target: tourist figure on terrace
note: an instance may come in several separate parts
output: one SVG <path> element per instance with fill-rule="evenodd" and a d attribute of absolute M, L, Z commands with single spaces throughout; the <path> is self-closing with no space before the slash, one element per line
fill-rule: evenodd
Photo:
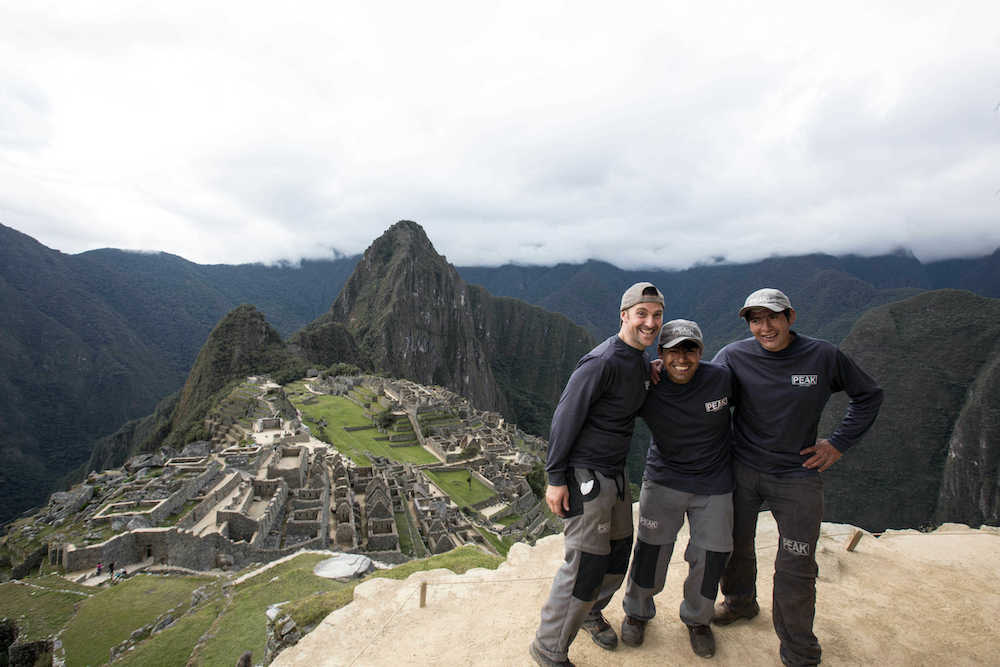
<path fill-rule="evenodd" d="M 717 605 L 713 622 L 721 626 L 759 614 L 756 585 L 755 533 L 759 511 L 765 501 L 773 515 L 779 532 L 772 595 L 772 621 L 780 642 L 780 658 L 785 665 L 818 665 L 822 649 L 813 631 L 817 568 L 815 554 L 823 513 L 823 483 L 820 475 L 861 439 L 876 419 L 884 394 L 873 379 L 833 344 L 799 334 L 791 329 L 797 317 L 788 297 L 778 289 L 766 288 L 750 293 L 738 315 L 746 320 L 752 337 L 726 345 L 712 360 L 732 370 L 736 402 L 733 418 L 732 449 L 734 460 L 734 550 L 720 582 L 725 599 Z M 817 437 L 819 417 L 831 394 L 845 390 L 850 399 L 849 407 L 838 428 L 827 438 Z"/>
<path fill-rule="evenodd" d="M 661 326 L 664 301 L 662 293 L 651 283 L 640 282 L 625 290 L 620 303 L 620 331 L 583 356 L 569 379 L 553 415 L 546 467 L 548 478 L 546 501 L 551 511 L 564 518 L 565 561 L 555 575 L 549 598 L 541 610 L 541 621 L 529 650 L 537 665 L 569 665 L 568 649 L 582 626 L 602 649 L 615 650 L 619 638 L 601 613 L 623 581 L 627 569 L 632 540 L 632 498 L 624 469 L 636 415 L 645 400 L 651 370 L 644 350 L 655 342 Z"/>
<path fill-rule="evenodd" d="M 647 624 L 656 614 L 654 597 L 662 591 L 678 532 L 688 516 L 689 538 L 684 554 L 689 566 L 679 613 L 688 630 L 690 644 L 695 654 L 707 658 L 715 654 L 715 641 L 710 627 L 719 580 L 732 548 L 732 467 L 729 447 L 732 382 L 728 368 L 701 361 L 704 344 L 700 327 L 693 321 L 677 319 L 663 325 L 659 339 L 659 354 L 662 365 L 659 383 L 650 389 L 640 414 L 652 432 L 640 494 L 638 532 L 623 603 L 626 616 L 621 627 L 621 640 L 628 645 L 641 646 Z"/>

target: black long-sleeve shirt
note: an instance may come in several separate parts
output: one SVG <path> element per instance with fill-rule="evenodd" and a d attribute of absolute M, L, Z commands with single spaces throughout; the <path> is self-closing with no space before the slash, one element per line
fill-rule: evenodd
<path fill-rule="evenodd" d="M 708 495 L 724 494 L 733 490 L 730 444 L 730 411 L 733 401 L 731 374 L 726 367 L 701 361 L 688 384 L 676 384 L 663 372 L 659 383 L 651 388 L 639 414 L 651 429 L 652 437 L 646 460 L 644 478 L 661 485 L 689 493 Z"/>
<path fill-rule="evenodd" d="M 883 398 L 883 392 L 873 379 L 831 343 L 796 334 L 789 346 L 778 352 L 766 351 L 753 337 L 728 344 L 712 360 L 727 367 L 733 372 L 737 406 L 733 416 L 732 442 L 734 459 L 763 473 L 799 475 L 817 474 L 817 470 L 801 467 L 808 456 L 799 454 L 801 450 L 815 444 L 822 411 L 832 393 L 845 390 L 850 398 L 849 407 L 841 423 L 829 440 L 841 453 L 855 445 L 875 421 Z"/>
<path fill-rule="evenodd" d="M 566 474 L 569 467 L 592 469 L 607 475 L 614 475 L 623 471 L 633 430 L 635 418 L 645 399 L 649 376 L 649 364 L 643 351 L 631 347 L 615 335 L 606 340 L 582 357 L 567 383 L 554 412 L 551 426 L 546 469 L 550 485 L 559 486 L 567 484 Z"/>

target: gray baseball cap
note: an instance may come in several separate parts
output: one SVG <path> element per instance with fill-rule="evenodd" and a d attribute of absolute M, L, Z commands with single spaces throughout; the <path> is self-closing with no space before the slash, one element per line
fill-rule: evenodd
<path fill-rule="evenodd" d="M 763 288 L 752 293 L 747 297 L 744 305 L 739 312 L 739 317 L 743 318 L 748 310 L 754 308 L 763 307 L 775 312 L 781 312 L 787 309 L 793 309 L 789 299 L 784 293 L 777 289 L 773 288 Z"/>
<path fill-rule="evenodd" d="M 622 297 L 620 310 L 623 311 L 639 303 L 650 302 L 665 305 L 664 296 L 652 283 L 646 282 L 635 283 L 625 291 Z"/>
<path fill-rule="evenodd" d="M 689 340 L 694 342 L 702 349 L 704 348 L 703 337 L 699 325 L 695 322 L 683 319 L 675 319 L 664 324 L 661 329 L 659 337 L 659 348 L 671 348 L 685 341 Z"/>

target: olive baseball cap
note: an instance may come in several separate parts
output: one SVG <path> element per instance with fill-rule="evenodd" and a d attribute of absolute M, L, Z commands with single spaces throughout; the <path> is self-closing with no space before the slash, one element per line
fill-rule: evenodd
<path fill-rule="evenodd" d="M 683 319 L 675 319 L 664 324 L 661 329 L 659 337 L 659 348 L 671 348 L 685 341 L 690 341 L 695 342 L 701 350 L 704 348 L 703 337 L 699 325 L 695 322 Z"/>
<path fill-rule="evenodd" d="M 649 302 L 658 304 L 662 306 L 665 305 L 664 296 L 652 283 L 646 282 L 635 283 L 625 291 L 622 297 L 620 310 L 623 311 L 639 303 Z"/>
<path fill-rule="evenodd" d="M 744 305 L 739 312 L 739 318 L 745 317 L 746 312 L 752 309 L 761 307 L 776 312 L 781 312 L 787 309 L 793 309 L 789 299 L 784 293 L 777 289 L 771 288 L 763 288 L 752 293 L 747 297 Z"/>

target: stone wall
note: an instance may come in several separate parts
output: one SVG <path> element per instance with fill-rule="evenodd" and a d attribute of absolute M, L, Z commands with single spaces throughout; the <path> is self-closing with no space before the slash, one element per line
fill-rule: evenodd
<path fill-rule="evenodd" d="M 131 531 L 116 536 L 98 544 L 77 548 L 67 545 L 63 560 L 63 566 L 66 571 L 71 572 L 95 568 L 98 562 L 102 562 L 106 564 L 113 562 L 120 563 L 136 562 L 140 560 L 136 546 L 135 532 Z"/>
<path fill-rule="evenodd" d="M 207 515 L 210 511 L 214 510 L 219 501 L 225 497 L 243 480 L 239 474 L 234 474 L 225 484 L 215 489 L 209 494 L 184 517 L 177 524 L 178 528 L 182 530 L 188 530 L 194 527 L 195 524 Z"/>
<path fill-rule="evenodd" d="M 287 484 L 282 480 L 254 480 L 255 489 L 274 488 L 274 492 L 262 516 L 258 521 L 258 530 L 251 543 L 257 545 L 266 537 L 272 526 L 288 499 L 289 491 Z M 260 497 L 265 497 L 263 493 Z"/>

